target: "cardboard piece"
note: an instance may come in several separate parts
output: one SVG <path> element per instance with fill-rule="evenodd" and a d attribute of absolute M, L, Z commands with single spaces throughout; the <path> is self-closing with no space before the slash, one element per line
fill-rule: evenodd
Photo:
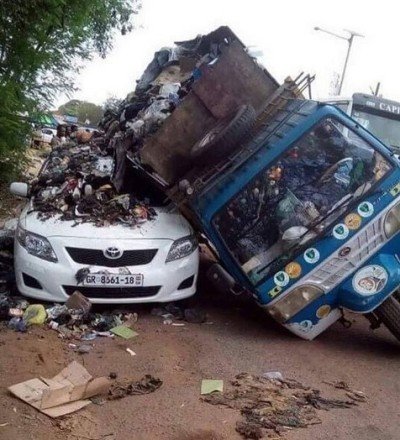
<path fill-rule="evenodd" d="M 76 411 L 91 403 L 89 398 L 99 394 L 105 394 L 109 391 L 110 383 L 106 377 L 93 378 L 82 365 L 74 361 L 65 368 L 57 375 L 51 379 L 41 378 L 32 379 L 9 387 L 8 390 L 14 395 L 35 408 L 47 415 L 54 418 Z"/>
<path fill-rule="evenodd" d="M 223 380 L 211 380 L 203 379 L 201 385 L 201 395 L 209 394 L 216 391 L 223 392 Z"/>
<path fill-rule="evenodd" d="M 130 328 L 124 325 L 120 325 L 110 329 L 110 332 L 125 339 L 129 339 L 139 335 L 138 334 L 138 333 L 134 331 Z"/>

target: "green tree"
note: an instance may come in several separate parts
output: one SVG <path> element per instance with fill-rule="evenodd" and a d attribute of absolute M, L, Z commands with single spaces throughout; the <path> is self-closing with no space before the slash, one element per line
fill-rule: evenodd
<path fill-rule="evenodd" d="M 107 98 L 103 104 L 102 106 L 104 111 L 109 110 L 116 112 L 121 104 L 123 100 L 114 96 L 110 96 L 112 97 Z"/>
<path fill-rule="evenodd" d="M 74 99 L 69 101 L 58 108 L 58 112 L 64 115 L 70 115 L 78 117 L 78 122 L 82 124 L 87 120 L 89 120 L 91 125 L 97 125 L 99 122 L 103 114 L 103 108 L 93 103 Z"/>
<path fill-rule="evenodd" d="M 10 169 L 10 153 L 22 148 L 23 142 L 30 129 L 28 121 L 35 111 L 41 111 L 50 106 L 57 92 L 72 92 L 74 88 L 74 76 L 81 66 L 83 61 L 89 59 L 96 53 L 104 57 L 110 49 L 116 32 L 127 33 L 133 29 L 133 17 L 140 8 L 139 0 L 0 0 L 0 179 L 4 180 Z"/>

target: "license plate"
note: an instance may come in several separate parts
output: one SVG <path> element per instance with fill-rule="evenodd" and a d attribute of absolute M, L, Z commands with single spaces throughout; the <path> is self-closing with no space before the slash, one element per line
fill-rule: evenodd
<path fill-rule="evenodd" d="M 87 286 L 93 285 L 94 286 L 143 286 L 143 274 L 131 274 L 127 275 L 115 274 L 90 274 L 86 276 L 83 284 Z"/>

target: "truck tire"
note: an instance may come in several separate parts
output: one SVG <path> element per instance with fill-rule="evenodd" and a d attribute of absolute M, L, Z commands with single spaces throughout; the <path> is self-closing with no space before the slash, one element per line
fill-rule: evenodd
<path fill-rule="evenodd" d="M 254 108 L 249 105 L 242 105 L 236 112 L 232 118 L 232 116 L 222 119 L 197 142 L 193 146 L 191 152 L 191 156 L 195 164 L 206 165 L 213 163 L 221 159 L 235 149 L 250 129 L 255 121 L 256 115 Z"/>
<path fill-rule="evenodd" d="M 400 341 L 400 301 L 393 295 L 386 300 L 373 312 L 380 320 L 396 338 Z"/>

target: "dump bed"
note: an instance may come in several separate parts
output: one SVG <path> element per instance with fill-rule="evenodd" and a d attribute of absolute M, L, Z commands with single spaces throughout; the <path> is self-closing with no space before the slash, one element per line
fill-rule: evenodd
<path fill-rule="evenodd" d="M 202 38 L 210 45 L 219 46 L 220 54 L 216 60 L 208 64 L 204 63 L 197 66 L 196 77 L 190 92 L 180 103 L 155 134 L 147 138 L 141 151 L 141 160 L 143 164 L 148 165 L 169 185 L 173 184 L 192 167 L 190 152 L 193 145 L 220 119 L 232 114 L 240 105 L 249 104 L 254 108 L 257 114 L 261 113 L 270 97 L 279 89 L 279 84 L 268 72 L 265 68 L 261 67 L 254 58 L 249 55 L 245 47 L 231 30 L 227 27 L 222 27 Z M 179 67 L 183 72 L 185 68 L 185 60 L 179 60 Z M 160 74 L 165 75 L 166 71 Z"/>

